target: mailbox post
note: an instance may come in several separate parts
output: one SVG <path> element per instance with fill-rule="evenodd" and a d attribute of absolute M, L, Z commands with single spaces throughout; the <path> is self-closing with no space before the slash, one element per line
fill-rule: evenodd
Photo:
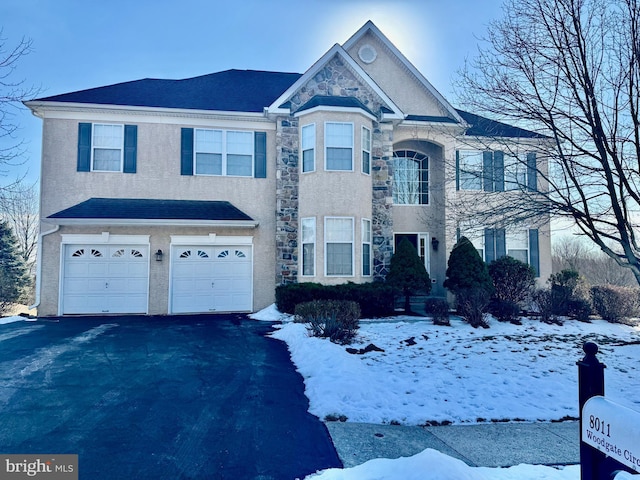
<path fill-rule="evenodd" d="M 594 343 L 588 342 L 583 345 L 585 357 L 577 362 L 579 375 L 580 439 L 581 480 L 611 480 L 621 471 L 636 473 L 640 472 L 640 413 L 633 411 L 604 398 L 604 366 L 596 357 L 598 346 Z"/>
<path fill-rule="evenodd" d="M 596 356 L 599 350 L 597 344 L 590 342 L 586 342 L 583 346 L 585 357 L 581 360 L 577 362 L 578 368 L 579 406 L 580 425 L 583 422 L 582 413 L 585 403 L 591 398 L 595 396 L 604 396 L 604 369 L 606 366 L 599 361 Z M 580 432 L 580 448 L 581 480 L 600 480 L 598 477 L 598 472 L 599 458 L 595 455 L 599 452 L 594 452 L 592 448 L 583 442 L 583 433 L 581 427 Z"/>

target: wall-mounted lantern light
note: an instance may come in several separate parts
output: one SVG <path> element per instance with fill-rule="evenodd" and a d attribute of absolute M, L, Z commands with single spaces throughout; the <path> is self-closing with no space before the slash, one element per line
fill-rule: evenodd
<path fill-rule="evenodd" d="M 155 254 L 155 257 L 156 261 L 162 261 L 163 255 L 163 251 L 160 249 L 159 248 Z"/>
<path fill-rule="evenodd" d="M 433 250 L 436 251 L 438 250 L 439 242 L 439 241 L 436 237 L 432 237 L 431 242 Z"/>

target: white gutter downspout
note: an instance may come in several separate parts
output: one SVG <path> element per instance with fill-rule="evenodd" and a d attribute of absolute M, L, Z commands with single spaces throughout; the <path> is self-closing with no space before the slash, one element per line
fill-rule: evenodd
<path fill-rule="evenodd" d="M 42 250 L 43 238 L 48 235 L 54 233 L 58 231 L 61 225 L 56 225 L 53 229 L 40 233 L 38 240 L 38 247 L 36 263 L 36 274 L 35 297 L 35 303 L 27 308 L 30 310 L 34 309 L 38 307 L 40 303 L 41 279 L 42 261 L 41 263 L 42 254 Z"/>

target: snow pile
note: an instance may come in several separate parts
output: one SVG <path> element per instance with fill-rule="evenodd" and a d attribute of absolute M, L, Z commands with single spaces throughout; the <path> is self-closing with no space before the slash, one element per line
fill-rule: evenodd
<path fill-rule="evenodd" d="M 290 315 L 279 312 L 275 304 L 273 304 L 260 311 L 249 315 L 249 318 L 260 321 L 279 322 L 287 322 L 292 320 L 292 316 Z"/>
<path fill-rule="evenodd" d="M 0 317 L 0 325 L 23 321 L 25 321 L 25 317 L 19 316 L 11 316 L 9 317 Z"/>
<path fill-rule="evenodd" d="M 421 425 L 430 422 L 473 423 L 495 420 L 547 421 L 578 417 L 577 380 L 576 361 L 583 357 L 582 345 L 587 339 L 600 345 L 599 360 L 606 364 L 605 376 L 608 399 L 640 411 L 640 328 L 595 321 L 589 324 L 569 321 L 562 326 L 544 324 L 538 321 L 524 319 L 521 327 L 493 321 L 490 329 L 475 329 L 458 319 L 452 319 L 452 327 L 433 326 L 431 320 L 412 317 L 397 317 L 386 321 L 362 321 L 357 342 L 349 347 L 360 349 L 372 343 L 385 351 L 360 355 L 348 353 L 345 347 L 326 340 L 310 337 L 304 325 L 288 323 L 271 335 L 287 343 L 293 361 L 305 382 L 305 392 L 310 401 L 309 411 L 320 418 L 345 416 L 348 421 L 383 424 Z"/>
<path fill-rule="evenodd" d="M 506 468 L 468 467 L 464 462 L 431 449 L 427 449 L 415 456 L 393 460 L 385 459 L 375 459 L 358 466 L 347 469 L 331 469 L 306 477 L 309 480 L 423 480 L 427 478 L 431 480 L 579 480 L 580 476 L 579 466 L 571 466 L 560 469 L 544 466 L 522 465 Z"/>

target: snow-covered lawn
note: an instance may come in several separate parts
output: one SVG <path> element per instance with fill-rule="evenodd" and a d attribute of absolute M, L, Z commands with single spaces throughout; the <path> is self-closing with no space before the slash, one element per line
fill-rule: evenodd
<path fill-rule="evenodd" d="M 362 321 L 357 342 L 347 347 L 362 349 L 371 343 L 385 352 L 374 351 L 361 355 L 348 353 L 346 347 L 322 339 L 310 337 L 302 324 L 286 323 L 272 336 L 287 343 L 292 359 L 305 381 L 305 392 L 310 401 L 310 412 L 322 419 L 329 417 L 346 417 L 348 421 L 387 424 L 422 425 L 435 422 L 472 423 L 497 420 L 549 421 L 578 416 L 576 361 L 583 357 L 582 344 L 589 339 L 600 346 L 599 360 L 606 364 L 605 377 L 608 398 L 636 410 L 640 409 L 640 328 L 596 320 L 589 324 L 567 320 L 562 327 L 525 319 L 520 326 L 492 321 L 490 329 L 476 329 L 453 317 L 451 327 L 434 326 L 430 320 L 413 317 L 396 317 L 381 321 Z"/>
<path fill-rule="evenodd" d="M 272 306 L 253 317 L 259 319 L 285 321 L 271 336 L 287 343 L 294 363 L 304 379 L 306 394 L 310 402 L 310 412 L 322 419 L 343 417 L 348 421 L 387 424 L 423 425 L 430 422 L 475 423 L 499 420 L 547 421 L 578 417 L 577 380 L 577 361 L 584 356 L 582 346 L 585 341 L 595 341 L 600 347 L 599 360 L 606 364 L 605 379 L 607 398 L 640 412 L 640 327 L 612 324 L 598 319 L 588 324 L 567 320 L 562 327 L 524 318 L 521 326 L 490 321 L 490 329 L 474 329 L 454 316 L 451 327 L 434 326 L 429 319 L 414 317 L 396 317 L 384 320 L 362 320 L 357 342 L 348 346 L 333 344 L 327 340 L 310 337 L 304 325 L 292 323 Z M 350 469 L 325 471 L 313 480 L 413 479 L 418 472 L 430 471 L 429 479 L 579 479 L 579 468 L 575 466 L 560 470 L 549 467 L 522 465 L 508 469 L 472 468 L 457 460 L 432 450 L 427 450 L 413 457 L 393 460 L 378 459 Z M 363 349 L 370 343 L 383 350 L 360 354 L 347 353 L 347 348 Z"/>

